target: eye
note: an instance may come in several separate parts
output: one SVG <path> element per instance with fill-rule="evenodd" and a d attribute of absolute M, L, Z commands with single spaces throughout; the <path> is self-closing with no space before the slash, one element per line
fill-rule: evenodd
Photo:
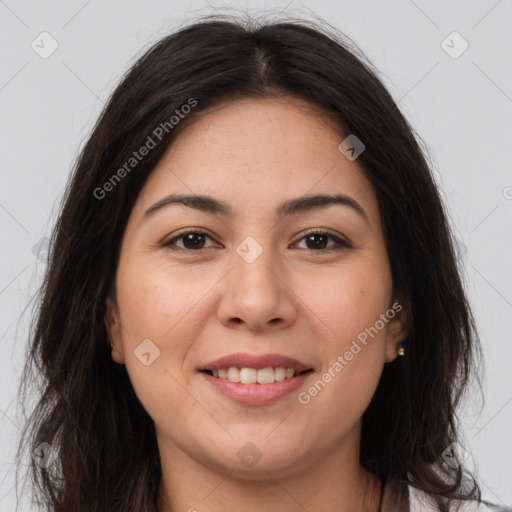
<path fill-rule="evenodd" d="M 304 240 L 306 244 L 306 250 L 310 250 L 314 252 L 325 252 L 339 250 L 343 248 L 352 248 L 351 244 L 334 235 L 328 231 L 320 229 L 316 229 L 310 231 L 299 240 L 299 242 Z M 333 240 L 335 244 L 330 246 L 326 246 L 327 240 L 329 239 Z"/>
<path fill-rule="evenodd" d="M 322 229 L 316 229 L 310 231 L 300 238 L 298 243 L 304 240 L 307 246 L 304 249 L 316 252 L 325 252 L 337 250 L 344 248 L 352 248 L 351 244 L 327 231 Z M 167 247 L 173 250 L 177 248 L 181 250 L 190 251 L 206 249 L 213 246 L 205 246 L 206 239 L 214 240 L 213 238 L 205 232 L 198 229 L 183 232 L 161 245 Z M 326 246 L 328 239 L 335 241 L 334 245 Z M 181 245 L 175 242 L 182 241 Z"/>
<path fill-rule="evenodd" d="M 190 231 L 183 232 L 177 236 L 168 241 L 163 243 L 163 247 L 168 247 L 172 249 L 176 246 L 180 249 L 187 250 L 199 250 L 209 248 L 204 246 L 205 240 L 207 238 L 211 239 L 213 238 L 203 231 L 199 230 L 188 230 Z M 175 242 L 179 240 L 183 240 L 183 246 L 178 246 Z"/>

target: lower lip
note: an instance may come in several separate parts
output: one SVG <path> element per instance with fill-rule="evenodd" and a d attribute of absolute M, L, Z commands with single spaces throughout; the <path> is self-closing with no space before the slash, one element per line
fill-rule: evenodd
<path fill-rule="evenodd" d="M 227 380 L 214 377 L 205 372 L 200 372 L 215 389 L 235 401 L 247 405 L 265 405 L 276 401 L 286 396 L 301 386 L 313 373 L 311 370 L 298 376 L 269 384 L 249 384 L 235 383 Z"/>

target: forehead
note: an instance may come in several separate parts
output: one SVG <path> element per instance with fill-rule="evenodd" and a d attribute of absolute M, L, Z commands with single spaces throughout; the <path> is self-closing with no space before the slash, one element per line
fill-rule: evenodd
<path fill-rule="evenodd" d="M 185 145 L 187 151 L 193 146 L 198 149 L 208 148 L 210 155 L 200 154 L 195 155 L 200 161 L 217 156 L 222 159 L 227 153 L 247 161 L 252 160 L 261 167 L 261 163 L 282 162 L 285 168 L 287 162 L 299 161 L 306 156 L 308 162 L 318 158 L 318 150 L 334 143 L 336 148 L 342 138 L 341 132 L 331 116 L 316 106 L 298 98 L 279 99 L 275 98 L 263 99 L 246 98 L 234 101 L 227 101 L 203 111 L 176 137 L 168 153 L 172 152 L 175 158 Z"/>
<path fill-rule="evenodd" d="M 271 208 L 287 199 L 308 194 L 339 193 L 353 196 L 376 221 L 379 217 L 374 189 L 357 162 L 348 160 L 338 147 L 345 137 L 328 115 L 313 105 L 298 99 L 245 99 L 221 104 L 206 110 L 180 131 L 152 173 L 140 195 L 138 204 L 146 208 L 166 194 L 172 193 L 191 194 L 209 194 L 232 204 L 235 212 L 247 208 Z"/>

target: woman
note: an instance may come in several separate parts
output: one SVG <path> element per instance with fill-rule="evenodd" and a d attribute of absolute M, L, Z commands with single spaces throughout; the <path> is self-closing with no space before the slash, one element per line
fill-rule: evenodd
<path fill-rule="evenodd" d="M 479 486 L 463 466 L 455 413 L 480 354 L 474 321 L 460 278 L 451 231 L 432 173 L 412 130 L 364 56 L 347 38 L 305 22 L 247 24 L 240 20 L 207 19 L 183 28 L 158 42 L 129 71 L 111 97 L 78 160 L 53 235 L 48 268 L 25 375 L 26 392 L 32 367 L 44 377 L 44 391 L 30 422 L 25 439 L 32 451 L 33 480 L 46 511 L 315 511 L 498 510 L 481 501 Z"/>

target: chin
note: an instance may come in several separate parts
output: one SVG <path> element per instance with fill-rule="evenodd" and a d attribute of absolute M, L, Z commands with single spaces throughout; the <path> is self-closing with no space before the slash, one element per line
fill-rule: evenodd
<path fill-rule="evenodd" d="M 251 441 L 249 436 L 243 443 L 234 442 L 235 446 L 227 450 L 222 454 L 218 453 L 210 454 L 214 464 L 232 476 L 246 480 L 266 480 L 270 477 L 286 477 L 305 470 L 311 463 L 311 457 L 307 455 L 302 445 L 287 445 L 281 440 L 277 439 L 271 442 L 263 436 Z"/>

